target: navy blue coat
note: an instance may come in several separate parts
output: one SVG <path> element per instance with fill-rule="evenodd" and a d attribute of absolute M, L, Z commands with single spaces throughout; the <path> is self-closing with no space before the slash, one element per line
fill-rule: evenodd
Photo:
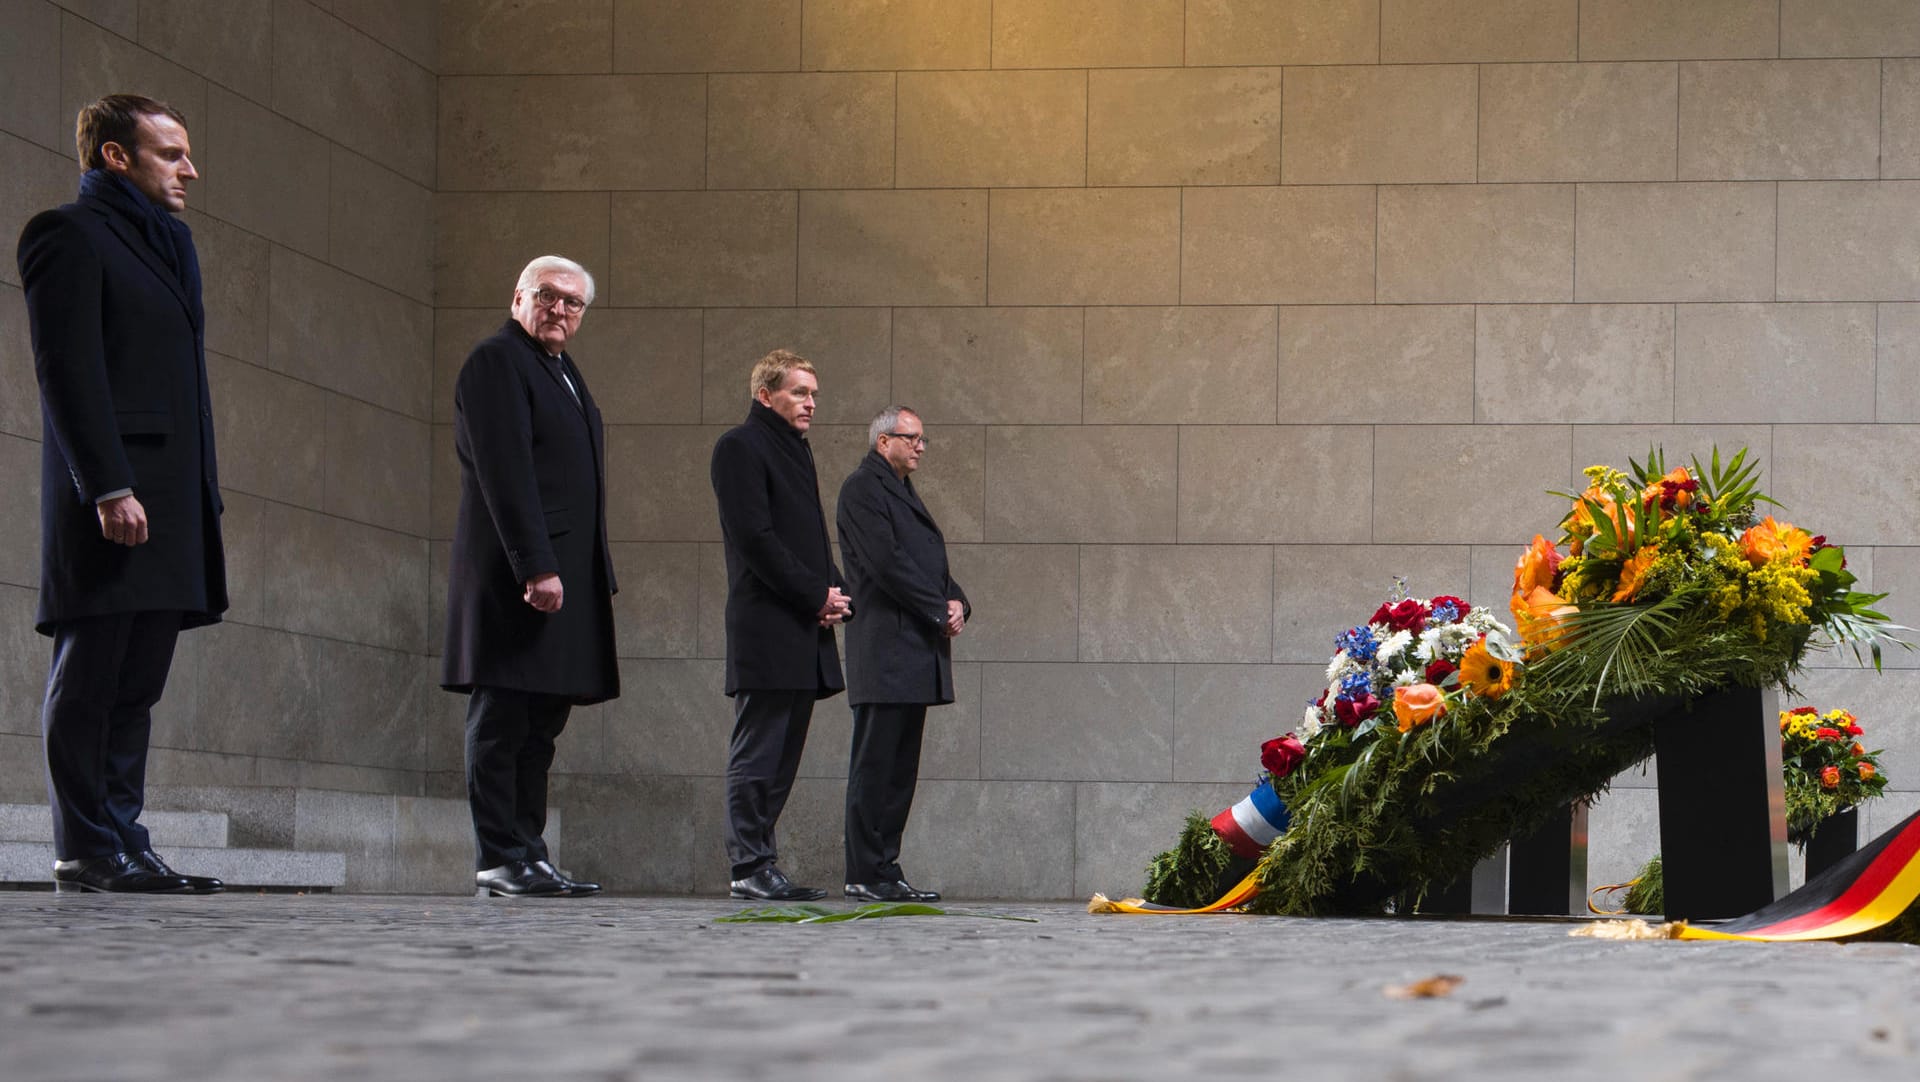
<path fill-rule="evenodd" d="M 713 452 L 710 476 L 717 500 L 727 574 L 725 693 L 730 696 L 741 690 L 809 690 L 824 699 L 845 688 L 835 636 L 817 623 L 830 587 L 845 587 L 832 556 L 810 445 L 778 413 L 755 401 L 745 422 L 722 435 Z"/>
<path fill-rule="evenodd" d="M 141 611 L 180 611 L 184 628 L 214 623 L 228 606 L 211 406 L 205 365 L 202 302 L 154 252 L 134 225 L 94 197 L 35 215 L 22 232 L 18 253 L 42 402 L 41 581 L 36 627 L 49 635 L 56 623 L 82 617 Z M 95 497 L 124 488 L 131 488 L 149 518 L 149 541 L 129 548 L 101 536 Z"/>
<path fill-rule="evenodd" d="M 944 633 L 949 601 L 960 601 L 967 616 L 972 612 L 964 592 L 949 573 L 943 535 L 909 481 L 900 478 L 881 454 L 871 450 L 844 482 L 838 500 L 837 527 L 850 595 L 862 618 L 846 627 L 849 703 L 942 704 L 954 702 L 950 639 Z"/>

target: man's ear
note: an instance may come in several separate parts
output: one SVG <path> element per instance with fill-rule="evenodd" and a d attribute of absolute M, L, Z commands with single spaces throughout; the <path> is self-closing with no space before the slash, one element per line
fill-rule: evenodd
<path fill-rule="evenodd" d="M 771 408 L 771 398 L 770 393 L 767 388 L 763 387 L 755 388 L 754 395 L 754 400 L 764 406 Z"/>
<path fill-rule="evenodd" d="M 123 172 L 131 167 L 131 155 L 125 147 L 116 141 L 108 141 L 101 145 L 100 152 L 102 160 L 111 171 Z"/>

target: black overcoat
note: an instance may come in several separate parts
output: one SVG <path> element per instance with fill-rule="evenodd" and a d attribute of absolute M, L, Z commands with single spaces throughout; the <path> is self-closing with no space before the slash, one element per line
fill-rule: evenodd
<path fill-rule="evenodd" d="M 211 409 L 205 361 L 201 299 L 153 251 L 137 227 L 96 197 L 87 197 L 35 216 L 23 231 L 17 250 L 42 401 L 41 580 L 36 627 L 49 635 L 57 622 L 112 613 L 178 610 L 185 628 L 217 622 L 228 605 Z M 129 487 L 149 517 L 149 540 L 139 546 L 123 546 L 102 538 L 95 497 Z"/>
<path fill-rule="evenodd" d="M 584 705 L 617 696 L 619 689 L 611 603 L 617 585 L 606 537 L 603 428 L 600 413 L 577 368 L 565 353 L 556 361 L 516 322 L 511 320 L 472 350 L 456 382 L 454 435 L 461 476 L 461 496 L 450 556 L 443 688 L 464 692 L 480 685 L 562 696 Z M 564 593 L 560 611 L 541 614 L 524 600 L 524 582 L 542 573 L 558 573 Z M 579 394 L 578 402 L 561 377 L 562 366 Z"/>
<path fill-rule="evenodd" d="M 943 535 L 908 480 L 900 478 L 881 454 L 871 450 L 846 480 L 838 493 L 837 528 L 850 595 L 862 618 L 846 630 L 849 703 L 944 704 L 954 701 L 950 639 L 944 633 L 949 601 L 960 601 L 966 614 L 972 613 L 965 594 L 950 576 Z"/>
<path fill-rule="evenodd" d="M 730 696 L 741 690 L 810 690 L 827 699 L 845 687 L 835 636 L 817 623 L 830 587 L 845 585 L 834 563 L 811 450 L 803 436 L 771 409 L 755 401 L 745 422 L 722 435 L 714 449 L 710 474 L 718 506 L 727 574 L 725 693 Z"/>

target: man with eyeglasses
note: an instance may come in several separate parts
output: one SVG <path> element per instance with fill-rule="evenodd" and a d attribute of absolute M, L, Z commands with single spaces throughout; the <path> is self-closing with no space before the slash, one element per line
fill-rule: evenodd
<path fill-rule="evenodd" d="M 476 888 L 496 897 L 584 896 L 600 892 L 598 884 L 577 880 L 553 866 L 544 837 L 549 769 L 572 706 L 608 701 L 619 693 L 611 598 L 617 587 L 606 534 L 603 427 L 600 412 L 567 350 L 596 291 L 591 274 L 571 259 L 548 255 L 529 262 L 513 290 L 510 320 L 472 350 L 456 382 L 454 435 L 461 476 L 461 495 L 450 559 L 443 688 L 470 694 L 466 722 L 466 781 L 476 837 Z"/>
<path fill-rule="evenodd" d="M 940 894 L 910 886 L 897 860 L 915 792 L 927 706 L 954 702 L 950 641 L 962 633 L 971 611 L 966 595 L 950 574 L 942 534 L 910 480 L 928 446 L 921 418 L 906 406 L 892 405 L 876 416 L 869 426 L 869 452 L 843 484 L 838 500 L 837 527 L 850 593 L 862 619 L 847 628 L 848 693 L 854 719 L 845 809 L 845 896 L 868 902 L 934 901 Z"/>

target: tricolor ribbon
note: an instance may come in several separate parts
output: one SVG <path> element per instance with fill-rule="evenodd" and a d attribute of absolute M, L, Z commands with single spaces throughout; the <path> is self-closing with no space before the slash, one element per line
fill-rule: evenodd
<path fill-rule="evenodd" d="M 1254 787 L 1247 797 L 1213 817 L 1210 825 L 1237 857 L 1249 859 L 1258 858 L 1270 844 L 1286 830 L 1290 822 L 1290 813 L 1274 791 L 1269 781 L 1263 777 Z"/>

